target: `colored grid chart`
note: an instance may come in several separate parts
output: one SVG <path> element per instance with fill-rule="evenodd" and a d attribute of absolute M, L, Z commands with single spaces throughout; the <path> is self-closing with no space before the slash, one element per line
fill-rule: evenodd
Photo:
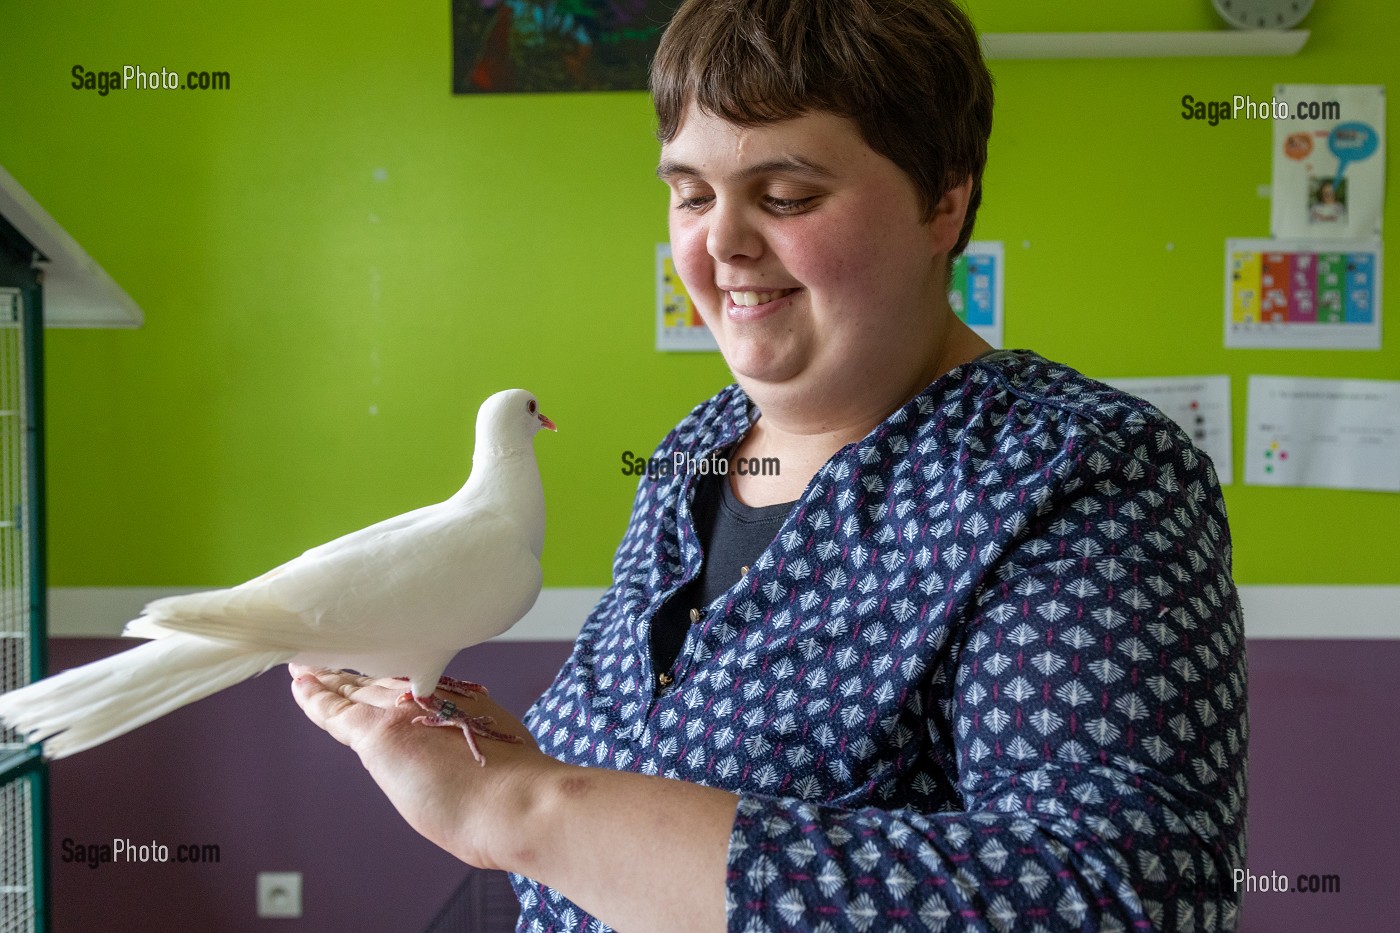
<path fill-rule="evenodd" d="M 1003 281 L 1004 255 L 1002 243 L 991 241 L 984 242 L 974 241 L 969 244 L 965 252 L 954 261 L 948 292 L 950 306 L 960 319 L 993 347 L 1003 347 Z"/>
<path fill-rule="evenodd" d="M 1379 242 L 1351 243 L 1232 239 L 1227 241 L 1225 293 L 1226 317 L 1225 342 L 1227 347 L 1319 349 L 1379 349 L 1381 337 L 1381 250 Z"/>
<path fill-rule="evenodd" d="M 657 351 L 718 351 L 718 346 L 687 292 L 675 268 L 669 243 L 657 243 L 655 250 L 656 326 L 655 347 Z"/>

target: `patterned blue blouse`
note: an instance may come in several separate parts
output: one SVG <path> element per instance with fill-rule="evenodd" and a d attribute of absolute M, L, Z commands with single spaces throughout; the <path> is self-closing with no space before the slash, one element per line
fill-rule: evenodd
<path fill-rule="evenodd" d="M 1213 466 L 1176 425 L 1148 404 L 1026 351 L 997 352 L 949 372 L 820 469 L 759 561 L 691 627 L 670 686 L 658 690 L 647 647 L 649 621 L 667 597 L 698 572 L 702 557 L 687 507 L 694 474 L 642 480 L 608 591 L 583 627 L 571 656 L 526 720 L 546 752 L 569 763 L 660 775 L 730 790 L 741 796 L 728 853 L 728 924 L 730 931 L 1023 931 L 1234 930 L 1239 906 L 1231 869 L 1243 866 L 1247 720 L 1243 621 L 1231 575 L 1231 543 Z M 751 403 L 732 385 L 697 408 L 663 440 L 656 456 L 705 455 L 736 442 L 752 424 Z M 516 877 L 523 931 L 604 930 L 605 926 L 550 889 Z"/>

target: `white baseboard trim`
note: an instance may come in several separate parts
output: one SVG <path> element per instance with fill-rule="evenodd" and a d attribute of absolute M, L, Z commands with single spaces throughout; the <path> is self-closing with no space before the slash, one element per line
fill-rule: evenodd
<path fill-rule="evenodd" d="M 106 637 L 119 636 L 126 622 L 136 618 L 145 604 L 162 597 L 198 591 L 191 587 L 54 587 L 48 590 L 48 628 L 50 637 Z"/>
<path fill-rule="evenodd" d="M 1246 636 L 1252 638 L 1298 639 L 1400 639 L 1400 586 L 1325 586 L 1276 585 L 1272 586 L 1239 586 L 1246 623 Z"/>
<path fill-rule="evenodd" d="M 1400 586 L 1242 586 L 1241 591 L 1248 638 L 1310 639 L 1400 639 Z M 196 591 L 193 587 L 61 587 L 49 589 L 49 633 L 56 637 L 109 637 L 119 635 L 125 622 L 136 617 L 147 602 L 161 597 Z M 574 588 L 545 588 L 530 613 L 497 641 L 571 641 L 605 589 L 582 587 Z"/>

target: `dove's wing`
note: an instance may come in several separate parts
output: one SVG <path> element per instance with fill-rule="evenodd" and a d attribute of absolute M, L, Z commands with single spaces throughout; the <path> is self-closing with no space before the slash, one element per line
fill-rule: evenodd
<path fill-rule="evenodd" d="M 288 614 L 296 614 L 294 610 L 263 600 L 254 608 L 248 596 L 270 581 L 309 563 L 324 563 L 340 552 L 352 553 L 378 539 L 392 537 L 407 529 L 427 522 L 447 506 L 445 502 L 402 513 L 309 549 L 296 557 L 244 583 L 231 588 L 186 594 L 156 600 L 144 607 L 142 616 L 126 624 L 123 634 L 132 637 L 155 639 L 184 630 L 176 625 L 163 625 L 164 620 L 178 616 L 197 616 L 203 614 L 217 614 L 219 604 L 244 603 L 244 611 L 265 616 L 269 623 L 294 624 Z M 244 642 L 230 634 L 227 639 Z"/>
<path fill-rule="evenodd" d="M 540 566 L 516 520 L 489 508 L 446 504 L 420 509 L 321 546 L 249 582 L 230 589 L 165 598 L 147 606 L 148 628 L 193 634 L 229 642 L 296 651 L 366 652 L 403 646 L 458 650 L 501 633 L 527 612 L 537 596 L 541 582 Z"/>
<path fill-rule="evenodd" d="M 309 549 L 291 560 L 272 569 L 240 586 L 252 586 L 266 579 L 278 576 L 294 565 L 304 562 L 324 559 L 342 551 L 351 552 L 366 546 L 377 539 L 395 535 L 404 530 L 429 523 L 451 507 L 446 503 L 437 503 L 396 515 Z"/>

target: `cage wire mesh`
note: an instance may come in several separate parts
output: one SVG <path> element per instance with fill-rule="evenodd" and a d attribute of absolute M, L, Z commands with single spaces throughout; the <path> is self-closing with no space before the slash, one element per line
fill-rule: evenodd
<path fill-rule="evenodd" d="M 35 778 L 27 774 L 0 786 L 0 817 L 4 822 L 4 833 L 0 843 L 0 933 L 30 933 L 35 929 L 36 915 L 32 867 L 34 858 L 30 821 Z"/>
<path fill-rule="evenodd" d="M 26 393 L 22 297 L 17 289 L 0 289 L 0 692 L 5 692 L 30 682 L 31 635 L 29 550 L 24 519 L 27 510 Z M 34 800 L 37 784 L 32 773 L 0 785 L 0 933 L 28 933 L 35 929 L 36 916 L 33 839 Z M 13 730 L 0 729 L 0 759 L 27 746 Z"/>

